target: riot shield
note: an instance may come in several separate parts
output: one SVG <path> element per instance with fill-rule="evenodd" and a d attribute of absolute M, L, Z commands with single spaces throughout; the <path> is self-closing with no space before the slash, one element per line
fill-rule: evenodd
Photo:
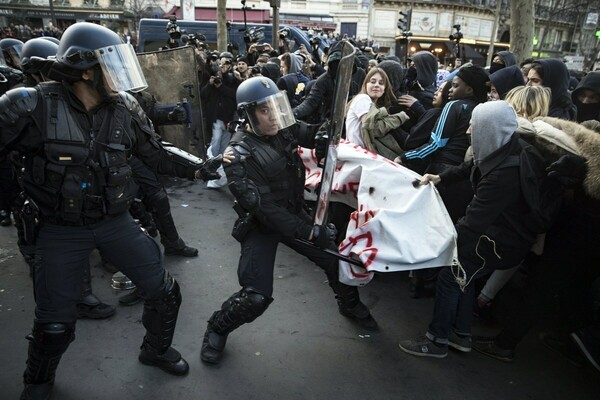
<path fill-rule="evenodd" d="M 316 209 L 314 220 L 314 225 L 321 225 L 327 222 L 327 216 L 329 201 L 333 178 L 337 162 L 337 146 L 340 140 L 345 121 L 346 105 L 348 99 L 353 67 L 355 52 L 354 46 L 344 39 L 342 46 L 342 57 L 339 64 L 337 72 L 331 117 L 328 134 L 329 138 L 329 145 L 323 169 L 319 192 L 317 199 Z"/>
<path fill-rule="evenodd" d="M 202 158 L 206 155 L 206 145 L 209 141 L 204 128 L 196 61 L 194 48 L 189 46 L 172 49 L 138 54 L 138 59 L 148 84 L 147 92 L 155 96 L 158 104 L 168 104 L 181 103 L 189 114 L 186 122 L 182 124 L 161 126 L 157 129 L 162 138 L 179 148 Z"/>

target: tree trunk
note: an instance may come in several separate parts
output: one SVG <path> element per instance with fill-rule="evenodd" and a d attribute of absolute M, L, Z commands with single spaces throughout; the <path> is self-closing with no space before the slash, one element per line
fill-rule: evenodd
<path fill-rule="evenodd" d="M 227 51 L 227 43 L 226 10 L 226 6 L 227 0 L 218 0 L 217 3 L 217 45 L 219 52 Z"/>
<path fill-rule="evenodd" d="M 525 59 L 531 57 L 533 48 L 533 39 L 535 19 L 534 16 L 534 0 L 510 0 L 511 18 L 510 35 L 511 43 L 511 50 L 516 56 L 518 64 Z"/>

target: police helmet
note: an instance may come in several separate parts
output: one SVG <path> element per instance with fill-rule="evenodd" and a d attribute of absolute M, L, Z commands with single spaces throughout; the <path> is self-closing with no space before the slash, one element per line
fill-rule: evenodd
<path fill-rule="evenodd" d="M 111 90 L 116 92 L 129 90 L 135 92 L 145 89 L 147 85 L 133 47 L 123 42 L 119 35 L 107 28 L 93 23 L 81 22 L 72 25 L 65 30 L 61 38 L 56 57 L 57 64 L 68 69 L 78 71 L 85 71 L 99 64 Z"/>
<path fill-rule="evenodd" d="M 20 65 L 20 56 L 23 46 L 23 42 L 17 39 L 11 38 L 5 38 L 0 40 L 0 47 L 8 66 L 14 68 L 18 68 Z"/>
<path fill-rule="evenodd" d="M 32 57 L 38 57 L 40 59 L 47 59 L 56 56 L 58 45 L 50 41 L 39 38 L 28 40 L 23 46 L 20 62 L 22 71 L 29 74 L 39 72 L 34 66 L 35 62 L 32 62 Z"/>
<path fill-rule="evenodd" d="M 60 40 L 54 37 L 50 36 L 42 36 L 41 39 L 49 41 L 57 45 L 61 44 L 60 43 Z"/>
<path fill-rule="evenodd" d="M 275 134 L 280 130 L 290 127 L 296 122 L 286 93 L 279 90 L 277 86 L 271 79 L 264 77 L 254 77 L 246 80 L 240 84 L 236 92 L 236 98 L 238 109 L 246 118 L 255 133 L 260 136 L 266 135 L 271 136 Z"/>

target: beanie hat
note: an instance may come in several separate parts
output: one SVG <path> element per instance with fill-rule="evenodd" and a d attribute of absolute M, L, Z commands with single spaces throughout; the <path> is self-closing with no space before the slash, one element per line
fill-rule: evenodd
<path fill-rule="evenodd" d="M 460 68 L 457 74 L 458 77 L 462 79 L 465 83 L 473 89 L 474 96 L 475 96 L 478 102 L 482 103 L 487 101 L 487 82 L 489 82 L 489 76 L 487 72 L 481 67 L 473 65 L 473 66 L 466 67 Z"/>
<path fill-rule="evenodd" d="M 525 81 L 522 73 L 520 69 L 517 65 L 513 65 L 508 67 L 503 68 L 491 74 L 489 78 L 491 82 L 496 89 L 501 99 L 512 89 L 516 87 L 525 85 Z"/>
<path fill-rule="evenodd" d="M 248 59 L 246 55 L 242 55 L 244 56 L 240 56 L 237 58 L 237 62 L 243 62 L 247 64 L 249 64 Z"/>

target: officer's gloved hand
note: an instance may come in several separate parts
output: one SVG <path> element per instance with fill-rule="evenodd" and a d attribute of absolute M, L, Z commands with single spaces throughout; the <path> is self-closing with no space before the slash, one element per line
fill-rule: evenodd
<path fill-rule="evenodd" d="M 312 242 L 319 247 L 323 249 L 330 248 L 337 248 L 336 244 L 337 230 L 334 224 L 330 223 L 324 225 L 314 225 L 312 233 Z"/>
<path fill-rule="evenodd" d="M 569 154 L 561 157 L 549 166 L 546 170 L 548 177 L 555 179 L 563 188 L 567 189 L 575 187 L 582 183 L 586 176 L 587 170 L 586 159 L 577 155 Z"/>
<path fill-rule="evenodd" d="M 218 155 L 218 156 L 207 159 L 202 165 L 196 172 L 196 178 L 200 178 L 205 181 L 214 180 L 218 179 L 222 176 L 216 170 L 221 166 L 223 158 L 222 155 Z"/>
<path fill-rule="evenodd" d="M 182 105 L 178 105 L 169 112 L 167 117 L 169 121 L 171 121 L 181 123 L 185 122 L 187 119 L 187 113 L 185 109 Z"/>

